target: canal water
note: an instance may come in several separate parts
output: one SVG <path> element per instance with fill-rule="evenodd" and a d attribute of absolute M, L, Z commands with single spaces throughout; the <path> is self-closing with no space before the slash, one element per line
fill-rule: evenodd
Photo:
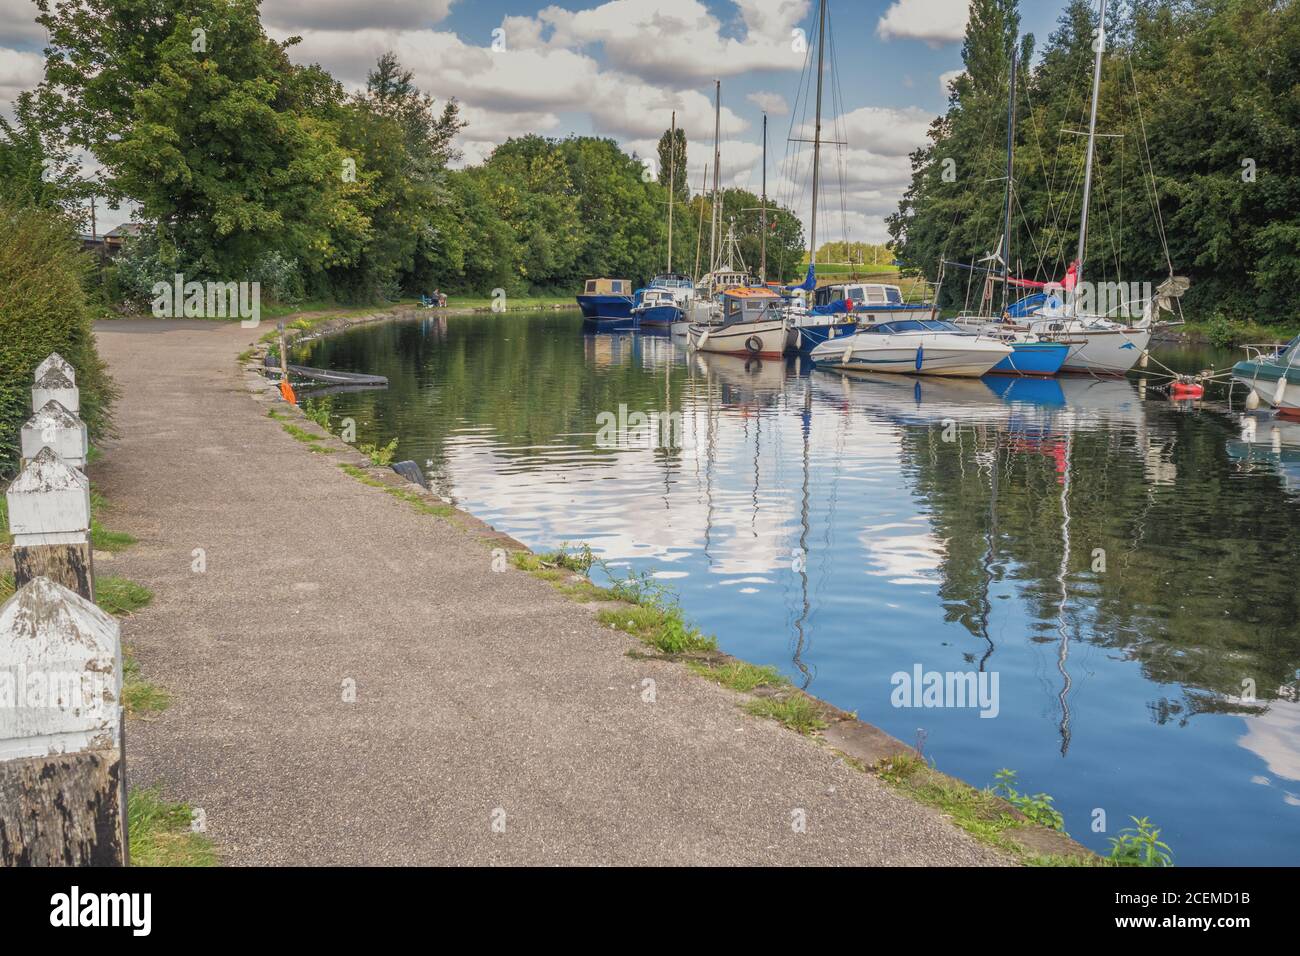
<path fill-rule="evenodd" d="M 1152 819 L 1180 864 L 1294 864 L 1300 845 L 1300 637 L 1296 567 L 1300 525 L 1300 426 L 1242 409 L 1243 394 L 1215 390 L 1199 405 L 1172 403 L 1152 380 L 962 380 L 840 376 L 799 363 L 694 354 L 668 338 L 628 334 L 584 335 L 576 313 L 421 318 L 360 328 L 307 345 L 301 353 L 309 365 L 386 375 L 389 389 L 322 395 L 334 422 L 354 418 L 359 442 L 398 442 L 397 457 L 418 461 L 441 493 L 537 550 L 586 542 L 616 575 L 649 571 L 678 595 L 686 614 L 735 656 L 776 667 L 797 684 L 918 747 L 938 768 L 982 787 L 1003 767 L 1016 771 L 1021 791 L 1052 794 L 1071 835 L 1100 852 L 1133 815 Z M 903 694 L 895 675 L 985 673 L 983 707 Z M 1227 366 L 1230 354 L 1171 348 L 1154 357 L 1181 369 Z"/>

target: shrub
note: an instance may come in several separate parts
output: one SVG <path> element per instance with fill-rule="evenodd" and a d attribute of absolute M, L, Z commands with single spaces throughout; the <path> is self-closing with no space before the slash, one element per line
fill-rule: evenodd
<path fill-rule="evenodd" d="M 77 246 L 73 224 L 59 212 L 0 202 L 0 477 L 13 473 L 20 451 L 19 434 L 22 423 L 31 415 L 30 391 L 36 366 L 56 350 L 75 368 L 81 401 L 80 417 L 86 422 L 92 439 L 103 435 L 109 427 L 108 409 L 115 392 L 95 348 L 90 308 L 83 289 L 90 261 Z"/>

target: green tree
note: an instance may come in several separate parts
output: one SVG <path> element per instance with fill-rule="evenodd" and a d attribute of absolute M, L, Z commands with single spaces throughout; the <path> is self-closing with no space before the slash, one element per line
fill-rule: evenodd
<path fill-rule="evenodd" d="M 40 21 L 49 32 L 42 104 L 73 143 L 90 149 L 108 169 L 107 191 L 139 202 L 142 216 L 158 225 L 165 263 L 221 278 L 248 275 L 267 253 L 281 253 L 312 273 L 355 258 L 369 235 L 370 225 L 353 200 L 360 187 L 342 177 L 343 159 L 331 118 L 343 94 L 338 84 L 317 68 L 294 68 L 285 51 L 295 41 L 275 42 L 263 33 L 256 0 L 40 0 Z"/>
<path fill-rule="evenodd" d="M 675 138 L 672 129 L 666 130 L 659 140 L 657 146 L 659 182 L 665 189 L 669 188 L 671 178 L 675 202 L 686 202 L 689 198 L 688 174 L 686 162 L 687 150 L 687 141 L 684 129 L 678 127 L 675 132 Z"/>

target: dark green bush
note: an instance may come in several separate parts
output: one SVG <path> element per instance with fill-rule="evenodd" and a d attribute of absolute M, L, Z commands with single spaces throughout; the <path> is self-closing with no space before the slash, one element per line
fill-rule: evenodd
<path fill-rule="evenodd" d="M 90 308 L 84 291 L 90 260 L 78 247 L 74 225 L 57 211 L 0 202 L 0 476 L 12 475 L 19 455 L 20 426 L 31 415 L 30 394 L 35 367 L 52 352 L 57 351 L 75 368 L 81 401 L 81 415 L 93 438 L 104 434 L 109 425 L 108 410 L 115 391 L 95 348 Z"/>

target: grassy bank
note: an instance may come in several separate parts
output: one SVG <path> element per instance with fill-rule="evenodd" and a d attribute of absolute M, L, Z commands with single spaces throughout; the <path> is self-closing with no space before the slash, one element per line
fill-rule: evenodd
<path fill-rule="evenodd" d="M 204 867 L 218 865 L 218 857 L 211 840 L 195 828 L 196 814 L 188 804 L 166 802 L 156 788 L 131 790 L 128 799 L 128 818 L 130 861 L 132 866 L 169 866 Z"/>

